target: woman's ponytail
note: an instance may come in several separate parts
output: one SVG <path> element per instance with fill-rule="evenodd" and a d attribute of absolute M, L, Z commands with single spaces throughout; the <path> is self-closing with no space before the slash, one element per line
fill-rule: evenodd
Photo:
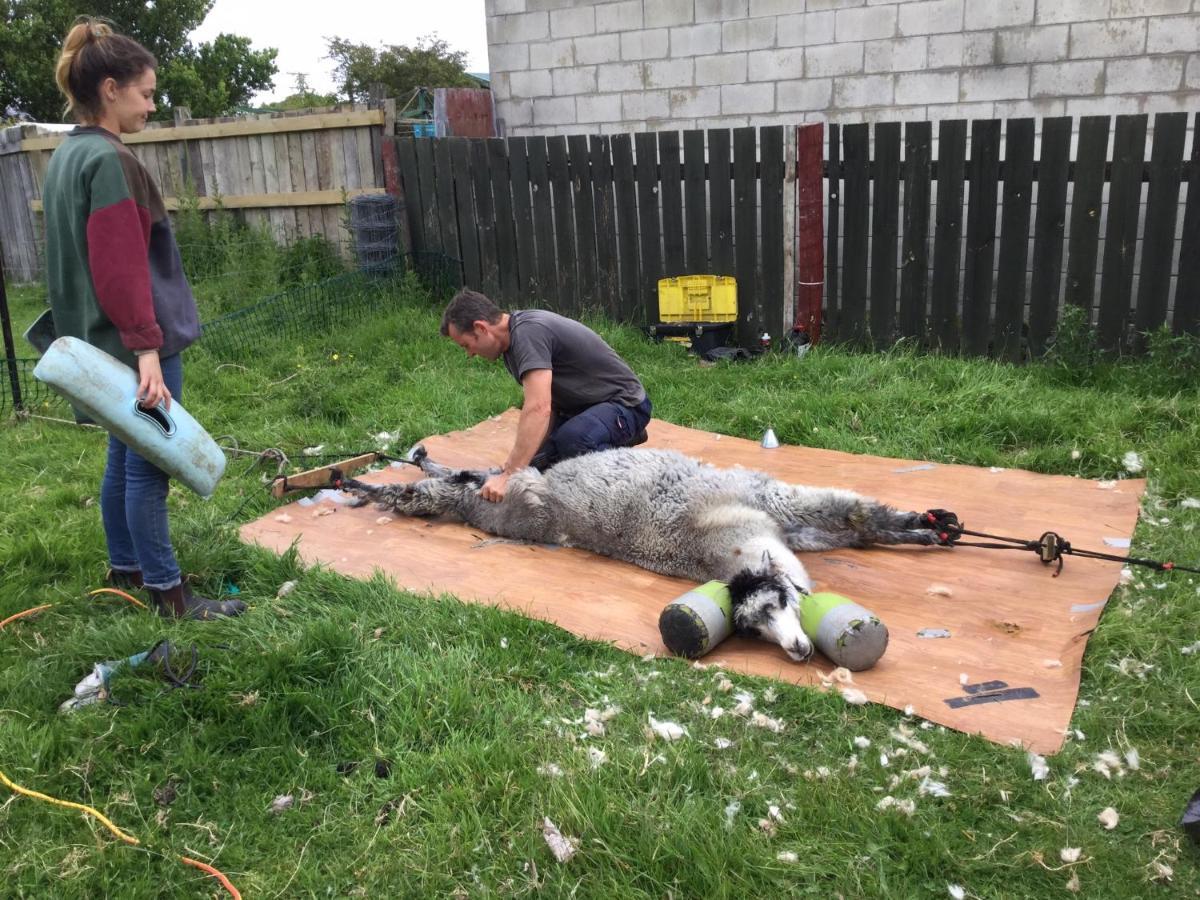
<path fill-rule="evenodd" d="M 145 70 L 157 68 L 156 58 L 138 42 L 114 31 L 108 22 L 90 17 L 79 17 L 66 35 L 55 70 L 55 79 L 59 89 L 66 99 L 65 115 L 74 115 L 80 122 L 98 119 L 101 109 L 99 87 L 106 78 L 111 77 L 121 86 L 140 76 Z"/>

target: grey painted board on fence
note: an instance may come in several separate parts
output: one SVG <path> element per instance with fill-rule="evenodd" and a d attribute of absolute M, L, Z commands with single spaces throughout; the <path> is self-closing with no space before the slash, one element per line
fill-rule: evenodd
<path fill-rule="evenodd" d="M 1147 120 L 1146 115 L 1118 116 L 1113 145 L 1112 178 L 1110 192 L 1097 330 L 1101 347 L 1116 349 L 1125 343 L 1134 273 L 1139 211 L 1141 199 Z"/>
<path fill-rule="evenodd" d="M 614 192 L 613 166 L 609 136 L 594 135 L 589 138 L 589 154 L 591 162 L 596 239 L 597 290 L 600 306 L 608 315 L 616 319 L 620 319 L 620 260 L 617 241 L 617 216 Z"/>
<path fill-rule="evenodd" d="M 972 122 L 966 249 L 962 311 L 961 350 L 970 355 L 986 355 L 988 347 L 996 246 L 996 217 L 999 174 L 1001 122 L 993 119 Z"/>
<path fill-rule="evenodd" d="M 1026 297 L 1026 268 L 1029 244 L 1029 227 L 1032 197 L 1035 138 L 1035 123 L 1033 119 L 1010 119 L 1006 124 L 1004 163 L 1005 169 L 999 256 L 997 268 L 995 311 L 992 336 L 992 355 L 1016 363 L 1022 357 L 1021 336 Z"/>
<path fill-rule="evenodd" d="M 760 153 L 759 176 L 760 198 L 760 215 L 759 232 L 761 280 L 757 298 L 758 329 L 768 334 L 773 343 L 781 341 L 785 325 L 785 305 L 789 325 L 793 317 L 791 304 L 784 302 L 784 182 L 784 126 L 769 126 L 761 129 L 759 135 Z"/>
<path fill-rule="evenodd" d="M 1042 127 L 1041 157 L 1038 175 L 1038 198 L 1034 231 L 1034 244 L 1029 303 L 1029 350 L 1034 356 L 1043 353 L 1058 318 L 1062 274 L 1072 119 L 1065 117 L 1044 120 Z"/>
<path fill-rule="evenodd" d="M 1153 331 L 1166 322 L 1173 259 L 1187 121 L 1187 113 L 1156 114 L 1149 178 L 1136 313 L 1134 322 L 1135 332 L 1142 333 Z"/>
<path fill-rule="evenodd" d="M 925 341 L 925 316 L 929 266 L 929 227 L 932 163 L 932 127 L 930 122 L 910 122 L 905 125 L 905 169 L 900 301 L 898 329 L 901 336 Z"/>
<path fill-rule="evenodd" d="M 869 126 L 864 124 L 843 126 L 844 174 L 842 192 L 842 201 L 845 212 L 842 248 L 842 291 L 838 307 L 837 339 L 859 345 L 867 339 L 867 292 L 870 261 L 869 247 L 870 173 L 869 143 L 870 139 Z"/>
<path fill-rule="evenodd" d="M 939 125 L 939 135 L 933 272 L 931 277 L 930 334 L 933 346 L 948 352 L 956 352 L 959 345 L 959 310 L 960 266 L 966 151 L 967 122 L 963 120 L 943 120 Z"/>
<path fill-rule="evenodd" d="M 1200 129 L 1200 112 L 1193 119 L 1193 140 L 1190 162 L 1187 200 L 1180 249 L 1179 276 L 1177 280 L 1174 300 L 1173 333 L 1178 334 L 1200 332 L 1200 142 L 1195 138 Z"/>
<path fill-rule="evenodd" d="M 901 128 L 900 123 L 880 123 L 875 129 L 874 185 L 872 203 L 870 305 L 870 332 L 874 345 L 881 350 L 893 341 L 896 298 L 898 220 L 899 209 Z"/>

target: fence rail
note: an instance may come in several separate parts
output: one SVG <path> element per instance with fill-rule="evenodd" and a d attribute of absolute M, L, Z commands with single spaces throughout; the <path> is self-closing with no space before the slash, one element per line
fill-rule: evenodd
<path fill-rule="evenodd" d="M 396 179 L 403 194 L 414 251 L 442 253 L 462 260 L 462 282 L 510 305 L 537 302 L 569 315 L 596 308 L 622 321 L 644 323 L 658 320 L 657 283 L 661 277 L 704 273 L 737 276 L 740 333 L 746 341 L 765 329 L 778 337 L 792 315 L 785 274 L 793 243 L 785 238 L 785 183 L 793 180 L 785 165 L 784 126 L 699 131 L 484 139 L 394 139 Z"/>
<path fill-rule="evenodd" d="M 1141 334 L 1168 324 L 1176 334 L 1200 332 L 1200 168 L 1195 126 L 1189 161 L 1184 159 L 1187 113 L 1155 115 L 1152 148 L 1147 158 L 1148 116 L 1083 117 L 1076 133 L 1072 118 L 1044 119 L 1039 135 L 1034 119 L 985 120 L 968 123 L 959 119 L 939 123 L 936 160 L 930 122 L 888 123 L 829 127 L 825 332 L 836 340 L 885 346 L 903 337 L 941 350 L 1017 361 L 1043 352 L 1065 305 L 1082 307 L 1096 327 L 1101 346 L 1115 350 L 1137 349 Z M 1180 228 L 1180 196 L 1186 184 L 1186 203 Z"/>

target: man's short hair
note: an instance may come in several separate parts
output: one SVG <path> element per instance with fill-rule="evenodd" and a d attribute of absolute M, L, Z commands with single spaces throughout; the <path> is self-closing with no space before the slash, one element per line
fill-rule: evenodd
<path fill-rule="evenodd" d="M 458 333 L 472 332 L 474 321 L 485 321 L 493 325 L 498 323 L 505 312 L 485 295 L 479 292 L 464 288 L 458 292 L 446 307 L 441 321 L 440 332 L 442 336 L 449 336 L 449 327 L 452 323 Z"/>

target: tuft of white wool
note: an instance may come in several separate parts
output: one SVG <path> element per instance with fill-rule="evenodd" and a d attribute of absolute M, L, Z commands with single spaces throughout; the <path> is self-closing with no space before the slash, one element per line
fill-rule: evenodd
<path fill-rule="evenodd" d="M 1031 769 L 1033 780 L 1038 781 L 1045 780 L 1049 773 L 1049 768 L 1045 757 L 1030 750 L 1027 754 L 1027 758 Z"/>
<path fill-rule="evenodd" d="M 893 809 L 906 816 L 911 817 L 915 812 L 915 802 L 910 799 L 899 800 L 889 795 L 881 799 L 876 805 L 876 809 L 881 812 Z"/>
<path fill-rule="evenodd" d="M 752 726 L 764 728 L 775 733 L 779 733 L 783 731 L 785 727 L 784 723 L 777 719 L 767 716 L 760 712 L 754 711 L 749 722 Z"/>
<path fill-rule="evenodd" d="M 688 733 L 686 728 L 674 722 L 668 721 L 660 721 L 655 718 L 651 711 L 648 715 L 649 725 L 654 734 L 663 740 L 674 741 L 686 736 Z"/>
<path fill-rule="evenodd" d="M 853 705 L 864 705 L 869 702 L 867 695 L 862 691 L 857 688 L 843 686 L 841 689 L 842 696 L 846 703 Z"/>
<path fill-rule="evenodd" d="M 743 691 L 733 695 L 738 702 L 732 710 L 733 714 L 738 716 L 747 717 L 753 712 L 755 700 L 752 694 Z"/>
<path fill-rule="evenodd" d="M 560 863 L 564 863 L 570 860 L 576 852 L 579 846 L 579 839 L 564 836 L 552 820 L 548 817 L 544 817 L 543 824 L 543 836 L 555 859 Z"/>
<path fill-rule="evenodd" d="M 1119 816 L 1116 810 L 1112 807 L 1107 807 L 1097 815 L 1097 819 L 1104 828 L 1111 831 L 1116 828 L 1119 823 Z"/>
<path fill-rule="evenodd" d="M 741 802 L 734 800 L 728 803 L 724 810 L 725 816 L 725 828 L 732 829 L 734 820 L 741 809 Z"/>
<path fill-rule="evenodd" d="M 932 755 L 930 749 L 926 744 L 915 737 L 913 731 L 908 725 L 901 723 L 897 728 L 891 729 L 889 733 L 892 739 L 919 753 L 927 755 Z"/>
<path fill-rule="evenodd" d="M 948 797 L 952 796 L 951 792 L 943 782 L 938 781 L 925 777 L 921 782 L 918 788 L 918 792 L 921 796 Z"/>

